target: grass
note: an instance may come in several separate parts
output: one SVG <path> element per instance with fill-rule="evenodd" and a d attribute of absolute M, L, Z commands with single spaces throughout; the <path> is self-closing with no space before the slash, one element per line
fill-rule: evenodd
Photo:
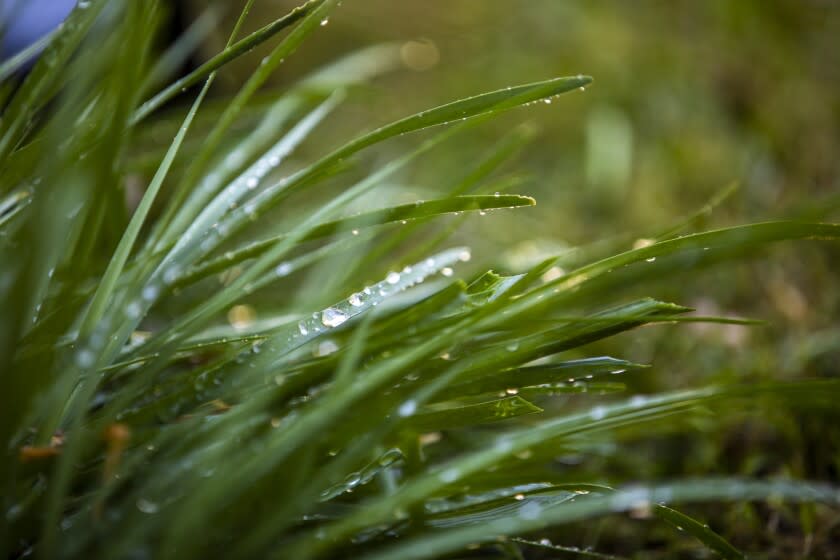
<path fill-rule="evenodd" d="M 80 3 L 26 76 L 16 79 L 16 58 L 0 69 L 6 97 L 0 146 L 0 256 L 2 408 L 3 553 L 8 557 L 195 558 L 224 554 L 230 558 L 278 557 L 440 558 L 455 555 L 520 558 L 552 553 L 612 559 L 614 551 L 581 550 L 555 540 L 557 528 L 617 513 L 652 519 L 670 531 L 669 544 L 685 539 L 727 559 L 744 556 L 726 537 L 682 510 L 693 503 L 756 502 L 837 506 L 837 489 L 823 482 L 784 477 L 738 477 L 722 471 L 613 484 L 610 469 L 560 468 L 555 459 L 571 455 L 618 458 L 625 444 L 731 413 L 787 407 L 828 411 L 840 392 L 836 379 L 720 384 L 673 392 L 631 395 L 623 379 L 647 366 L 616 357 L 589 354 L 593 344 L 643 326 L 687 322 L 753 323 L 746 319 L 692 315 L 686 306 L 627 295 L 650 282 L 690 274 L 720 263 L 741 263 L 769 242 L 840 238 L 840 225 L 782 220 L 687 233 L 728 191 L 686 221 L 662 225 L 663 234 L 628 251 L 591 259 L 584 250 L 576 267 L 560 269 L 558 256 L 522 270 L 496 273 L 449 237 L 467 215 L 528 210 L 534 199 L 504 192 L 492 174 L 531 138 L 528 129 L 516 129 L 478 161 L 464 161 L 462 176 L 439 176 L 439 197 L 384 208 L 376 200 L 388 183 L 441 150 L 453 150 L 460 134 L 505 112 L 548 99 L 558 104 L 593 81 L 586 76 L 561 77 L 482 93 L 416 113 L 329 148 L 318 137 L 363 81 L 396 67 L 395 45 L 363 49 L 258 102 L 256 96 L 271 74 L 334 14 L 338 1 L 313 0 L 245 38 L 237 36 L 253 2 L 247 2 L 224 50 L 194 72 L 152 91 L 162 60 L 178 59 L 179 52 L 158 52 L 156 36 L 166 15 L 159 3 Z M 218 69 L 276 36 L 276 44 L 231 100 L 205 102 Z M 174 131 L 151 157 L 157 167 L 147 178 L 132 164 L 149 151 L 146 139 L 159 126 Z M 371 164 L 362 153 L 419 132 L 407 151 Z M 294 156 L 303 143 L 316 144 L 323 156 L 308 162 Z M 189 110 L 168 109 L 175 95 L 192 86 Z M 126 197 L 140 183 L 139 202 L 127 208 Z M 256 115 L 258 127 L 237 126 Z"/>

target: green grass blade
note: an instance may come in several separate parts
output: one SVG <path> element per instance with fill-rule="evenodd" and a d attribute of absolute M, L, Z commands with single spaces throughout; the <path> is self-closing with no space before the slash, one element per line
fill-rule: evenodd
<path fill-rule="evenodd" d="M 746 556 L 720 535 L 712 530 L 708 525 L 700 522 L 695 519 L 676 510 L 663 505 L 657 504 L 653 511 L 657 517 L 663 519 L 678 529 L 695 537 L 707 547 L 726 560 L 744 560 Z"/>
<path fill-rule="evenodd" d="M 198 83 L 203 79 L 226 64 L 249 52 L 278 33 L 301 20 L 321 5 L 324 0 L 309 0 L 304 4 L 242 39 L 229 45 L 222 51 L 193 71 L 169 85 L 140 106 L 131 118 L 131 125 L 136 124 L 186 89 Z"/>
<path fill-rule="evenodd" d="M 437 557 L 475 542 L 484 542 L 492 535 L 513 535 L 541 529 L 553 525 L 588 519 L 613 512 L 629 510 L 660 502 L 690 503 L 723 500 L 764 500 L 770 498 L 802 502 L 815 501 L 834 505 L 838 503 L 837 490 L 829 485 L 792 481 L 753 481 L 738 479 L 703 479 L 694 481 L 650 486 L 639 486 L 620 489 L 611 495 L 579 498 L 573 503 L 563 502 L 546 505 L 530 501 L 524 501 L 516 513 L 482 524 L 442 532 L 436 535 L 411 538 L 382 551 L 363 556 L 364 560 L 417 560 Z"/>
<path fill-rule="evenodd" d="M 168 173 L 170 167 L 211 84 L 209 79 L 195 100 L 178 134 L 174 139 L 164 159 L 146 191 L 106 269 L 82 322 L 81 332 L 83 337 L 89 334 L 100 320 L 110 300 L 116 285 L 142 226 L 148 214 L 154 200 Z"/>

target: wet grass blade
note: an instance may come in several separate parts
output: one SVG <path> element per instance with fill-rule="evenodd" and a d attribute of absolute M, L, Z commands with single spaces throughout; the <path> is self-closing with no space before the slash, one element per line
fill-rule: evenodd
<path fill-rule="evenodd" d="M 693 536 L 721 557 L 727 560 L 744 560 L 746 556 L 720 535 L 711 529 L 708 525 L 678 511 L 658 503 L 653 510 L 656 516 L 663 519 L 676 528 Z"/>
<path fill-rule="evenodd" d="M 527 501 L 513 514 L 482 524 L 442 532 L 436 535 L 422 536 L 408 539 L 383 551 L 362 556 L 366 560 L 417 559 L 434 558 L 475 542 L 486 542 L 489 535 L 513 535 L 541 529 L 556 524 L 588 519 L 613 512 L 625 511 L 654 503 L 685 503 L 708 502 L 720 500 L 764 500 L 770 498 L 794 501 L 814 501 L 837 505 L 836 489 L 827 485 L 793 481 L 747 481 L 739 479 L 710 479 L 659 485 L 631 487 L 620 489 L 610 496 L 594 496 L 577 499 L 574 503 L 561 502 L 555 505 L 542 505 Z"/>

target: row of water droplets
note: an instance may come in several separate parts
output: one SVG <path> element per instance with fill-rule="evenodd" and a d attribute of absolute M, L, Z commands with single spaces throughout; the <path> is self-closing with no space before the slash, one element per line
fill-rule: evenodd
<path fill-rule="evenodd" d="M 344 480 L 324 490 L 321 494 L 321 501 L 327 501 L 347 492 L 352 492 L 355 488 L 368 483 L 378 474 L 384 470 L 394 465 L 403 459 L 403 452 L 397 448 L 391 448 L 374 461 L 370 463 L 360 470 L 352 472 L 346 476 Z"/>
<path fill-rule="evenodd" d="M 464 247 L 445 251 L 414 265 L 405 267 L 399 272 L 393 271 L 387 274 L 384 280 L 365 288 L 361 291 L 351 294 L 347 299 L 299 321 L 295 337 L 309 339 L 325 331 L 339 326 L 352 317 L 378 304 L 386 298 L 422 282 L 430 275 L 440 272 L 445 274 L 451 270 L 450 266 L 458 262 L 464 262 L 470 260 L 470 251 Z"/>

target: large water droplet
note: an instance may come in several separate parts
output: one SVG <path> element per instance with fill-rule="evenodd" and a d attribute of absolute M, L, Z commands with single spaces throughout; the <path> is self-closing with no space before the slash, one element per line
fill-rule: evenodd
<path fill-rule="evenodd" d="M 398 283 L 400 279 L 400 274 L 396 272 L 390 272 L 386 277 L 386 282 L 393 285 Z"/>
<path fill-rule="evenodd" d="M 348 303 L 354 307 L 358 307 L 363 305 L 362 297 L 360 293 L 353 293 L 348 299 Z"/>
<path fill-rule="evenodd" d="M 335 308 L 328 308 L 321 313 L 321 322 L 328 327 L 336 327 L 342 324 L 348 319 L 348 315 L 344 312 Z"/>
<path fill-rule="evenodd" d="M 398 410 L 398 414 L 402 417 L 406 417 L 410 416 L 414 414 L 417 408 L 417 402 L 414 400 L 408 400 L 401 404 Z"/>
<path fill-rule="evenodd" d="M 136 506 L 138 509 L 140 511 L 147 514 L 153 514 L 159 512 L 159 506 L 155 503 L 145 499 L 141 498 L 136 501 Z"/>

